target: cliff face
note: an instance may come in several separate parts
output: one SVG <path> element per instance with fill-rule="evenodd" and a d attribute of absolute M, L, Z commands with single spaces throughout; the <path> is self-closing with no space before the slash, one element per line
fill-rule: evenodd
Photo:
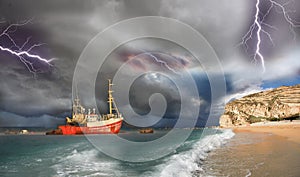
<path fill-rule="evenodd" d="M 300 107 L 300 84 L 293 86 L 283 86 L 275 89 L 252 94 L 226 104 L 224 113 L 220 119 L 220 126 L 225 127 L 250 124 L 251 123 L 263 121 L 268 120 L 276 120 L 292 118 L 299 117 Z"/>

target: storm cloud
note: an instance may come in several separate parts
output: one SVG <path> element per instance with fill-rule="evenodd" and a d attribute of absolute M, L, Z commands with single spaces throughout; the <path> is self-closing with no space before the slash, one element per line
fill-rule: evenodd
<path fill-rule="evenodd" d="M 300 67 L 299 60 L 300 56 L 299 49 L 299 28 L 290 28 L 280 12 L 272 11 L 266 20 L 267 23 L 275 27 L 277 29 L 265 29 L 272 35 L 274 46 L 264 35 L 262 52 L 266 60 L 266 72 L 262 73 L 259 62 L 253 62 L 252 55 L 256 45 L 256 38 L 251 39 L 249 43 L 249 50 L 245 51 L 244 45 L 238 45 L 254 21 L 255 2 L 251 0 L 242 1 L 238 0 L 192 0 L 187 2 L 182 0 L 156 0 L 152 1 L 142 0 L 116 0 L 98 1 L 48 0 L 44 1 L 32 0 L 19 1 L 15 0 L 0 0 L 0 32 L 11 23 L 32 19 L 32 22 L 17 29 L 17 33 L 13 35 L 17 42 L 22 43 L 31 36 L 33 42 L 46 43 L 40 48 L 33 51 L 48 58 L 57 58 L 49 69 L 41 66 L 42 72 L 34 75 L 14 56 L 0 50 L 0 126 L 43 126 L 49 124 L 53 125 L 61 123 L 66 115 L 71 114 L 72 94 L 72 82 L 73 74 L 78 58 L 85 47 L 94 36 L 111 25 L 126 19 L 143 16 L 162 16 L 176 19 L 189 25 L 199 32 L 203 34 L 215 51 L 222 65 L 225 75 L 220 71 L 212 69 L 217 77 L 225 77 L 228 96 L 220 99 L 221 108 L 224 102 L 246 94 L 262 90 L 265 83 L 272 83 L 278 80 L 289 80 L 293 78 L 298 78 L 295 82 L 299 82 Z M 130 43 L 122 47 L 111 54 L 111 58 L 104 65 L 98 76 L 99 81 L 96 86 L 98 96 L 97 101 L 100 111 L 106 112 L 106 91 L 105 80 L 113 75 L 121 65 L 129 60 L 131 55 L 135 56 L 142 53 L 139 49 L 171 56 L 175 59 L 171 60 L 162 55 L 157 57 L 166 62 L 176 70 L 185 69 L 191 72 L 196 81 L 200 96 L 199 98 L 187 98 L 196 105 L 202 104 L 199 117 L 208 117 L 210 105 L 210 84 L 205 72 L 200 63 L 196 62 L 186 51 L 167 42 L 149 39 Z M 131 91 L 131 104 L 137 112 L 142 114 L 148 111 L 147 94 L 161 90 L 165 90 L 169 84 L 162 79 L 158 85 L 153 84 L 153 79 L 147 80 L 146 75 L 138 80 Z M 166 112 L 166 118 L 176 117 L 179 103 L 176 91 L 163 91 L 171 105 Z M 153 62 L 149 56 L 143 56 L 145 58 L 132 64 L 132 69 L 138 69 L 147 70 Z M 293 2 L 286 7 L 292 10 L 299 10 L 300 2 Z M 153 87 L 146 95 L 138 89 L 145 87 L 148 82 Z M 266 12 L 270 4 L 267 0 L 262 2 L 262 11 Z M 300 12 L 291 13 L 291 18 L 300 20 Z M 8 45 L 8 42 L 0 38 L 0 45 Z M 218 124 L 218 115 L 217 117 L 210 124 Z M 205 118 L 199 120 L 199 125 L 203 125 Z M 87 105 L 88 101 L 83 100 Z"/>

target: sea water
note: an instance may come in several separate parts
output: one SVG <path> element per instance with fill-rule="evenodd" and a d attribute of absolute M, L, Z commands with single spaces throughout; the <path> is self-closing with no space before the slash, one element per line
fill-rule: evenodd
<path fill-rule="evenodd" d="M 34 135 L 0 135 L 0 176 L 92 176 L 161 176 L 165 177 L 170 176 L 201 176 L 206 173 L 203 171 L 202 164 L 207 157 L 210 151 L 220 147 L 235 134 L 230 130 L 205 129 L 205 135 L 203 129 L 199 129 L 193 131 L 189 138 L 184 142 L 174 151 L 162 158 L 146 162 L 132 163 L 134 162 L 127 162 L 109 157 L 100 151 L 91 144 L 85 136 L 56 136 Z M 126 131 L 120 134 L 120 136 L 125 135 L 133 140 L 143 136 L 150 138 L 156 138 L 164 135 L 164 130 L 156 131 L 154 134 L 142 135 L 135 131 Z"/>

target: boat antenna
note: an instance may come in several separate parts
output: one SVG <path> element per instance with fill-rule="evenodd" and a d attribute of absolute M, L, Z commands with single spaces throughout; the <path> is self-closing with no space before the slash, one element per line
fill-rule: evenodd
<path fill-rule="evenodd" d="M 76 82 L 75 83 L 75 89 L 76 99 L 80 98 L 78 96 L 78 86 Z"/>
<path fill-rule="evenodd" d="M 78 86 L 76 81 L 75 83 L 75 99 L 73 99 L 73 104 L 77 106 L 80 104 L 79 101 L 78 90 Z M 74 98 L 74 97 L 73 96 L 73 98 Z"/>

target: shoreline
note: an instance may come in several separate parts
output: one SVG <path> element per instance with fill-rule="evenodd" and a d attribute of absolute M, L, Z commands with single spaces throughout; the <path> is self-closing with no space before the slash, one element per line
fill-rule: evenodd
<path fill-rule="evenodd" d="M 300 172 L 299 166 L 300 162 L 300 155 L 299 157 L 300 149 L 300 122 L 298 121 L 292 122 L 268 122 L 246 126 L 242 126 L 222 128 L 223 129 L 232 129 L 236 135 L 231 139 L 222 147 L 212 152 L 209 156 L 204 164 L 204 168 L 208 175 L 215 176 L 283 176 L 297 176 Z"/>

